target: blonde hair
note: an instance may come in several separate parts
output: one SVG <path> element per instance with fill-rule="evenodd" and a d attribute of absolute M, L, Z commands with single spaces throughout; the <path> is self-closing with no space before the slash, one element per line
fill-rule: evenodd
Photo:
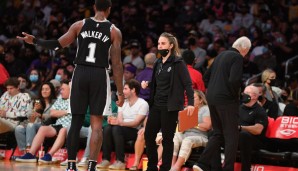
<path fill-rule="evenodd" d="M 181 56 L 181 54 L 178 42 L 176 37 L 169 33 L 165 32 L 161 34 L 160 37 L 164 37 L 167 38 L 170 44 L 173 44 L 173 48 L 171 50 L 171 54 L 175 55 L 176 56 Z"/>
<path fill-rule="evenodd" d="M 267 69 L 262 72 L 261 79 L 262 83 L 264 83 L 269 79 L 270 75 L 271 74 L 276 72 L 271 69 Z"/>
<path fill-rule="evenodd" d="M 207 105 L 208 104 L 206 98 L 205 94 L 201 91 L 199 90 L 194 90 L 194 93 L 197 94 L 200 99 L 202 99 L 203 103 L 203 105 Z"/>

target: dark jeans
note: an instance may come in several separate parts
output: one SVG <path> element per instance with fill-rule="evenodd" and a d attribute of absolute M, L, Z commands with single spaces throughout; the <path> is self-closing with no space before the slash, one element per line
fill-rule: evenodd
<path fill-rule="evenodd" d="M 153 106 L 150 110 L 150 115 L 149 113 L 145 131 L 146 153 L 148 158 L 148 166 L 147 170 L 150 171 L 157 171 L 158 158 L 157 151 L 157 146 L 155 141 L 157 133 L 161 130 L 163 139 L 162 142 L 163 147 L 162 160 L 162 164 L 160 168 L 160 171 L 169 171 L 171 167 L 171 163 L 173 154 L 173 150 L 174 146 L 173 139 L 177 123 L 178 113 L 178 111 L 168 111 L 167 107 L 161 107 Z"/>
<path fill-rule="evenodd" d="M 108 160 L 110 161 L 111 157 L 111 154 L 113 150 L 113 147 L 115 147 L 116 157 L 116 159 L 122 162 L 124 162 L 125 154 L 125 142 L 132 140 L 136 141 L 138 129 L 129 127 L 119 126 L 108 125 L 104 127 L 103 134 L 103 159 Z"/>
<path fill-rule="evenodd" d="M 211 118 L 214 133 L 212 134 L 204 151 L 202 155 L 199 160 L 198 165 L 205 171 L 209 171 L 212 159 L 215 157 L 214 154 L 218 153 L 221 145 L 224 141 L 224 147 L 225 159 L 222 171 L 234 171 L 234 163 L 236 158 L 236 154 L 238 146 L 238 139 L 239 135 L 238 126 L 239 110 L 239 106 L 238 102 L 233 104 L 221 105 L 208 105 L 209 107 Z"/>
<path fill-rule="evenodd" d="M 264 147 L 264 144 L 259 137 L 250 133 L 246 131 L 241 131 L 239 137 L 239 144 L 241 160 L 242 168 L 241 170 L 244 171 L 250 171 L 251 165 L 251 155 L 254 149 L 255 150 Z"/>

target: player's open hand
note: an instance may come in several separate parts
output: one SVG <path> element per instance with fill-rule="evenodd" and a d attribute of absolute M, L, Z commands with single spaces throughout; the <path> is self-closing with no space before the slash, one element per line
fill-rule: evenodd
<path fill-rule="evenodd" d="M 33 44 L 33 40 L 35 37 L 34 36 L 24 32 L 22 32 L 22 35 L 24 35 L 24 37 L 17 36 L 17 38 L 24 41 L 29 44 Z"/>

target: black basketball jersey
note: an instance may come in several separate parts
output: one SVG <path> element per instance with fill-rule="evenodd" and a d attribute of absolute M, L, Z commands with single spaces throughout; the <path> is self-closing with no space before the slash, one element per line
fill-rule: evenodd
<path fill-rule="evenodd" d="M 78 46 L 76 57 L 74 61 L 75 64 L 82 65 L 86 65 L 91 66 L 108 68 L 109 64 L 108 62 L 109 58 L 109 52 L 111 44 L 111 30 L 113 26 L 108 20 L 102 21 L 96 21 L 90 18 L 86 19 L 84 19 L 84 23 L 82 28 L 77 38 Z"/>

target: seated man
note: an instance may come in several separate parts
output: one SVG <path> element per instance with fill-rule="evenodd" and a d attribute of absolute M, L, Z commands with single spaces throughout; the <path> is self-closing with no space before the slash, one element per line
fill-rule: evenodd
<path fill-rule="evenodd" d="M 23 162 L 36 162 L 37 160 L 35 156 L 36 153 L 44 141 L 45 137 L 53 137 L 57 136 L 57 137 L 52 147 L 49 152 L 44 155 L 45 156 L 41 158 L 40 157 L 39 162 L 44 163 L 51 163 L 52 161 L 52 155 L 58 150 L 62 147 L 65 141 L 67 132 L 67 127 L 70 126 L 71 120 L 71 115 L 68 111 L 69 103 L 70 88 L 67 81 L 66 81 L 62 83 L 61 90 L 61 98 L 58 98 L 53 105 L 50 110 L 50 113 L 51 117 L 55 117 L 58 118 L 55 124 L 48 126 L 41 126 L 33 140 L 32 145 L 28 153 L 27 153 L 21 157 L 16 159 L 16 161 Z"/>
<path fill-rule="evenodd" d="M 122 107 L 118 108 L 118 117 L 109 117 L 108 120 L 109 125 L 104 127 L 103 136 L 103 159 L 101 163 L 97 167 L 102 169 L 105 168 L 120 170 L 125 169 L 125 163 L 124 159 L 125 155 L 124 148 L 125 142 L 131 140 L 136 141 L 138 131 L 141 126 L 142 122 L 146 116 L 149 111 L 148 103 L 144 100 L 138 97 L 140 89 L 140 83 L 132 78 L 130 81 L 126 82 L 124 86 L 123 93 L 126 99 L 127 99 L 124 103 Z M 114 164 L 110 166 L 110 162 L 109 162 L 113 144 L 114 144 L 116 155 L 116 160 Z"/>
<path fill-rule="evenodd" d="M 0 102 L 0 134 L 8 132 L 13 131 L 16 127 L 22 120 L 26 120 L 32 110 L 32 102 L 30 96 L 26 93 L 21 93 L 19 87 L 19 82 L 17 78 L 13 77 L 7 80 L 4 84 L 7 90 L 1 97 Z"/>
<path fill-rule="evenodd" d="M 261 83 L 254 83 L 253 86 L 257 87 L 259 91 L 259 95 L 258 100 L 259 104 L 263 107 L 268 117 L 270 117 L 276 119 L 278 116 L 278 111 L 279 107 L 278 104 L 273 101 L 269 101 L 266 97 L 266 91 L 267 89 L 265 85 Z"/>
<path fill-rule="evenodd" d="M 254 149 L 259 149 L 264 145 L 265 141 L 265 137 L 266 129 L 268 124 L 268 120 L 267 115 L 264 109 L 258 104 L 258 100 L 259 92 L 258 88 L 254 86 L 247 86 L 244 91 L 244 96 L 243 94 L 242 100 L 243 104 L 239 108 L 239 132 L 240 130 L 239 139 L 239 144 L 241 159 L 242 167 L 242 171 L 250 171 L 251 165 L 251 154 Z"/>

